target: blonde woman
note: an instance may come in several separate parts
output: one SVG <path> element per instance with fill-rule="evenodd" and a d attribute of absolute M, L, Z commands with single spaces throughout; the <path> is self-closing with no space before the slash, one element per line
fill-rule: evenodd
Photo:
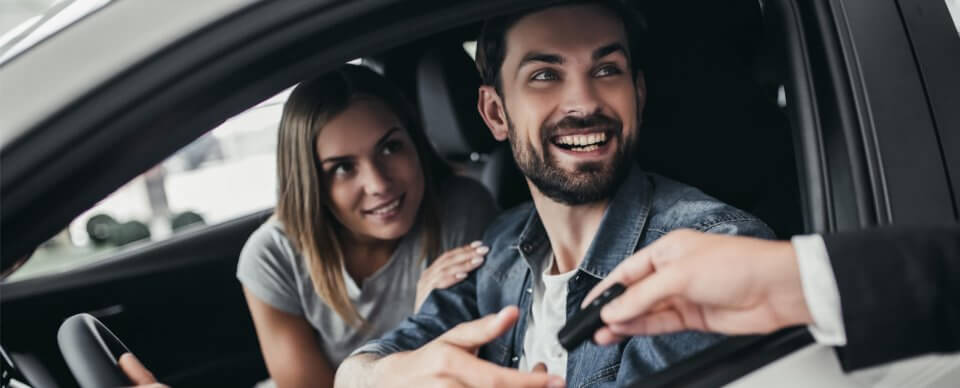
<path fill-rule="evenodd" d="M 389 329 L 414 312 L 432 289 L 452 286 L 482 264 L 487 248 L 477 241 L 498 211 L 489 193 L 477 182 L 454 175 L 432 148 L 412 107 L 388 81 L 367 68 L 350 65 L 296 87 L 285 105 L 279 131 L 278 156 L 278 202 L 274 216 L 249 237 L 240 257 L 236 276 L 242 283 L 269 373 L 278 387 L 331 386 L 337 366 L 352 350 Z"/>

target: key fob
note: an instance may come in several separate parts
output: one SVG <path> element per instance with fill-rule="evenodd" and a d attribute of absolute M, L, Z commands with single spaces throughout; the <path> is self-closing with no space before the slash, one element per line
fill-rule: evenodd
<path fill-rule="evenodd" d="M 603 326 L 600 314 L 602 307 L 621 294 L 626 290 L 625 286 L 620 283 L 615 283 L 587 305 L 586 307 L 576 312 L 566 323 L 561 329 L 558 334 L 558 338 L 559 342 L 568 352 L 573 350 L 585 340 L 591 338 L 597 330 Z"/>

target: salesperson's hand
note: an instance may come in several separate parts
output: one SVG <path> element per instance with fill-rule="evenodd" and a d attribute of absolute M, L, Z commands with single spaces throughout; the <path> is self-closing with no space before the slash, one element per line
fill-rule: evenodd
<path fill-rule="evenodd" d="M 794 250 L 790 242 L 766 240 L 748 237 L 710 234 L 689 230 L 678 230 L 668 234 L 623 261 L 586 296 L 584 306 L 615 282 L 623 283 L 628 289 L 602 309 L 601 316 L 606 326 L 595 333 L 594 340 L 601 345 L 612 344 L 630 335 L 653 335 L 686 330 L 717 332 L 727 334 L 750 334 L 767 333 L 784 327 L 813 322 L 804 297 Z"/>

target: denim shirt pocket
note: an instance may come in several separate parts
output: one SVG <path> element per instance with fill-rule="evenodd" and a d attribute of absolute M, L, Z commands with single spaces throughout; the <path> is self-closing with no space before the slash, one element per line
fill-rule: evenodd
<path fill-rule="evenodd" d="M 567 381 L 569 387 L 611 387 L 616 385 L 616 380 L 620 371 L 622 360 L 623 345 L 619 344 L 615 346 L 603 347 L 588 342 L 581 345 L 568 354 Z"/>
<path fill-rule="evenodd" d="M 583 381 L 578 387 L 583 388 L 590 387 L 611 386 L 615 386 L 616 380 L 620 366 L 620 361 L 618 361 L 613 364 L 601 368 L 585 379 Z"/>

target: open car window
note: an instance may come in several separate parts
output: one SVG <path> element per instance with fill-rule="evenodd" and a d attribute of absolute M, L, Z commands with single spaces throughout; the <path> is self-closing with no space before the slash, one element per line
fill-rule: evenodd
<path fill-rule="evenodd" d="M 40 246 L 29 260 L 5 281 L 15 281 L 51 273 L 67 271 L 110 256 L 122 250 L 166 239 L 175 234 L 226 221 L 275 206 L 275 157 L 277 129 L 284 103 L 292 88 L 284 91 L 227 120 L 165 160 L 129 182 L 74 219 L 68 227 Z"/>

